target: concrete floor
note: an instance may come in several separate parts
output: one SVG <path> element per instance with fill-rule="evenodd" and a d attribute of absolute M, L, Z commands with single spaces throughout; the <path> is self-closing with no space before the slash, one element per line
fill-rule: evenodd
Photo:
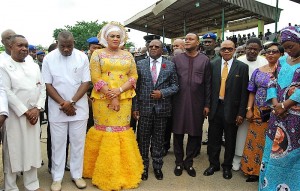
<path fill-rule="evenodd" d="M 258 188 L 258 182 L 252 183 L 245 182 L 246 178 L 241 171 L 233 172 L 233 177 L 231 180 L 227 180 L 222 177 L 222 171 L 217 172 L 213 175 L 208 177 L 202 175 L 204 171 L 208 166 L 208 157 L 206 153 L 206 146 L 203 146 L 201 150 L 201 154 L 194 159 L 194 167 L 197 173 L 197 177 L 190 177 L 184 170 L 182 175 L 178 177 L 174 175 L 173 171 L 175 166 L 174 162 L 175 158 L 173 153 L 173 149 L 171 148 L 169 153 L 164 159 L 164 165 L 162 170 L 164 174 L 164 179 L 160 181 L 156 180 L 154 176 L 153 171 L 149 167 L 149 177 L 147 181 L 142 181 L 139 187 L 133 190 L 138 191 L 174 191 L 172 190 L 181 191 L 256 191 Z M 43 159 L 45 165 L 41 167 L 38 171 L 38 175 L 40 182 L 40 187 L 47 191 L 50 190 L 50 186 L 52 182 L 51 176 L 48 172 L 47 165 L 46 142 L 46 125 L 43 125 L 42 128 L 42 139 L 41 139 Z M 62 191 L 69 191 L 78 190 L 72 181 L 71 182 L 70 172 L 65 172 L 65 174 L 62 186 Z M 89 191 L 95 191 L 100 189 L 92 185 L 90 180 L 86 180 L 88 185 L 84 190 Z M 19 189 L 22 191 L 24 190 L 22 176 L 18 180 Z M 3 185 L 3 175 L 1 172 L 0 177 L 0 185 Z M 223 150 L 222 148 L 221 161 L 223 158 Z M 207 124 L 205 124 L 203 128 L 207 128 Z"/>

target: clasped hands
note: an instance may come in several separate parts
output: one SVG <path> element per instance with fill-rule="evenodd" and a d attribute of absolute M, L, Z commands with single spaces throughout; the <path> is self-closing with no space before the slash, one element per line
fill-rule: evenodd
<path fill-rule="evenodd" d="M 69 101 L 62 101 L 64 102 L 60 103 L 60 110 L 61 110 L 68 116 L 72 116 L 76 115 L 76 109 L 73 104 Z"/>
<path fill-rule="evenodd" d="M 111 100 L 111 102 L 108 106 L 108 108 L 114 110 L 114 111 L 118 111 L 120 110 L 120 106 L 119 99 L 118 97 L 121 93 L 119 88 L 114 88 L 112 89 L 108 89 L 105 93 L 105 97 L 106 95 L 107 99 Z"/>
<path fill-rule="evenodd" d="M 29 121 L 31 125 L 35 125 L 37 123 L 40 112 L 40 110 L 35 107 L 31 109 L 30 109 L 25 112 L 25 115 L 28 121 Z"/>
<path fill-rule="evenodd" d="M 276 116 L 282 118 L 284 118 L 285 117 L 287 113 L 286 114 L 286 109 L 282 108 L 282 104 L 277 102 L 278 103 L 273 104 L 273 109 L 272 113 Z"/>

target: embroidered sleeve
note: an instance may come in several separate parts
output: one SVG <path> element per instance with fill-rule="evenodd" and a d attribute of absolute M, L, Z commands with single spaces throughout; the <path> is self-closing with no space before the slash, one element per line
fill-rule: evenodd
<path fill-rule="evenodd" d="M 104 81 L 102 80 L 99 81 L 94 84 L 94 87 L 96 91 L 100 91 L 100 89 L 104 86 L 108 84 Z"/>

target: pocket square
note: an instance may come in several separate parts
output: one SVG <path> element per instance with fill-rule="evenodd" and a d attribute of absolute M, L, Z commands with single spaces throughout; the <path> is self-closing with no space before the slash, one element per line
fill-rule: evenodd
<path fill-rule="evenodd" d="M 239 77 L 241 76 L 237 74 L 236 76 L 235 74 L 235 77 Z"/>

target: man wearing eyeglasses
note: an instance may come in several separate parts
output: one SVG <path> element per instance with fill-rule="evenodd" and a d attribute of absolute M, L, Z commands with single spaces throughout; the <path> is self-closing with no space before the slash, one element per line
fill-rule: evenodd
<path fill-rule="evenodd" d="M 248 98 L 248 92 L 247 88 L 249 79 L 248 74 L 248 66 L 245 64 L 233 58 L 235 50 L 235 46 L 233 42 L 229 40 L 225 40 L 221 45 L 220 53 L 222 57 L 211 64 L 212 78 L 211 108 L 209 115 L 209 125 L 208 136 L 209 140 L 208 144 L 209 152 L 209 161 L 210 165 L 204 172 L 204 176 L 209 176 L 214 174 L 214 172 L 220 170 L 220 160 L 219 158 L 221 149 L 222 135 L 224 130 L 225 140 L 225 146 L 224 161 L 221 165 L 223 169 L 223 178 L 228 179 L 232 179 L 232 162 L 235 151 L 236 135 L 238 127 L 243 121 L 246 113 L 246 109 Z"/>
<path fill-rule="evenodd" d="M 268 64 L 268 62 L 263 56 L 259 56 L 259 52 L 262 50 L 262 46 L 261 42 L 259 38 L 250 38 L 246 43 L 245 51 L 245 55 L 239 57 L 238 60 L 248 65 L 249 69 L 249 80 L 252 75 L 252 74 L 255 69 L 267 64 Z M 248 129 L 249 125 L 249 122 L 245 120 L 238 128 L 236 144 L 235 155 L 233 161 L 233 167 L 232 169 L 236 171 L 240 169 L 240 163 L 243 152 L 247 134 Z"/>
<path fill-rule="evenodd" d="M 140 122 L 137 131 L 137 136 L 138 144 L 143 161 L 144 167 L 144 171 L 141 177 L 143 181 L 148 179 L 149 158 L 149 150 L 151 150 L 152 164 L 154 170 L 154 174 L 157 180 L 162 180 L 163 178 L 162 168 L 163 164 L 163 153 L 164 137 L 167 123 L 167 119 L 171 116 L 172 105 L 171 98 L 178 90 L 178 81 L 174 63 L 173 63 L 162 57 L 163 49 L 163 45 L 161 41 L 156 38 L 149 43 L 149 53 L 150 57 L 137 62 L 137 70 L 139 78 L 138 77 L 136 88 L 136 96 L 133 100 L 133 117 Z"/>

